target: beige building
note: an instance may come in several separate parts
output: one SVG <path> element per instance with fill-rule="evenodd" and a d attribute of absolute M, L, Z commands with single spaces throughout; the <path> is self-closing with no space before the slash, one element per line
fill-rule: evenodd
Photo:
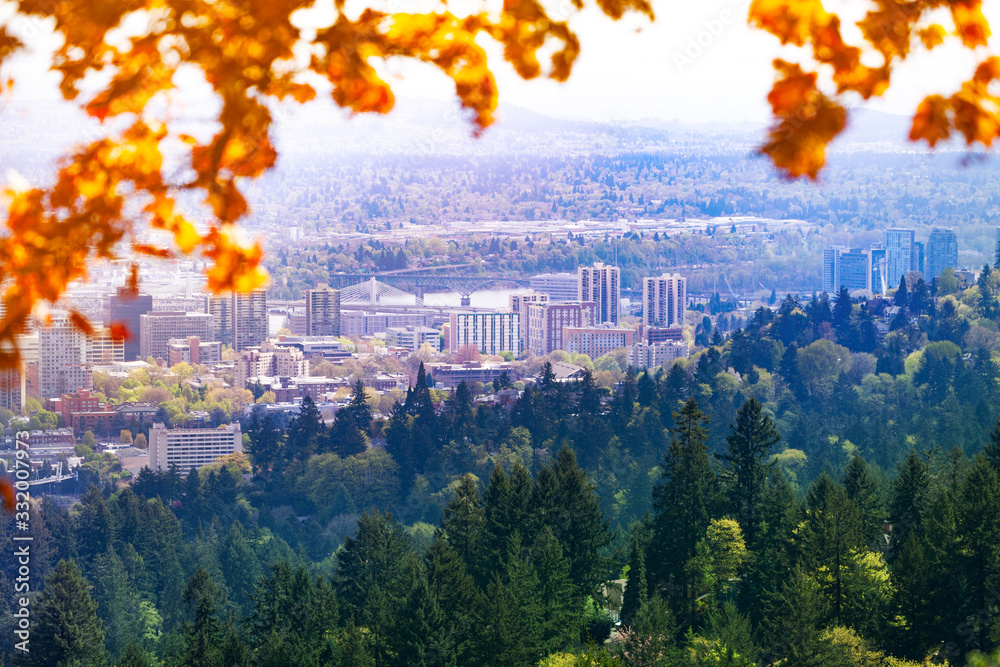
<path fill-rule="evenodd" d="M 266 289 L 258 289 L 250 292 L 235 292 L 218 295 L 204 295 L 205 310 L 211 317 L 211 334 L 201 339 L 208 341 L 218 341 L 225 345 L 231 345 L 234 350 L 238 351 L 259 345 L 269 337 L 269 325 Z"/>
<path fill-rule="evenodd" d="M 449 340 L 449 351 L 454 352 L 466 346 L 473 346 L 484 354 L 497 355 L 505 351 L 512 352 L 516 358 L 521 352 L 520 329 L 520 315 L 516 313 L 453 313 L 450 317 Z"/>
<path fill-rule="evenodd" d="M 687 299 L 686 284 L 686 279 L 678 274 L 664 274 L 658 277 L 648 277 L 643 280 L 643 324 L 647 327 L 660 327 L 681 326 L 685 325 L 685 312 Z"/>
<path fill-rule="evenodd" d="M 526 292 L 511 294 L 509 297 L 509 307 L 511 312 L 518 313 L 520 317 L 520 332 L 519 334 L 522 348 L 529 348 L 528 329 L 529 315 L 528 310 L 528 306 L 532 304 L 542 304 L 551 302 L 548 294 L 537 292 L 533 289 Z"/>
<path fill-rule="evenodd" d="M 204 365 L 221 363 L 222 344 L 218 342 L 202 342 L 197 335 L 185 338 L 168 340 L 168 365 L 173 366 L 180 363 L 199 364 Z"/>
<path fill-rule="evenodd" d="M 673 363 L 676 359 L 689 357 L 689 345 L 685 342 L 664 342 L 651 344 L 641 341 L 627 348 L 627 364 L 632 367 L 649 370 L 661 366 L 667 366 Z"/>
<path fill-rule="evenodd" d="M 181 474 L 186 474 L 202 466 L 213 463 L 217 458 L 237 452 L 242 452 L 242 434 L 238 423 L 217 428 L 167 429 L 163 423 L 155 423 L 149 432 L 148 447 L 150 468 L 154 471 L 162 472 L 168 470 L 172 464 L 177 466 Z"/>
<path fill-rule="evenodd" d="M 261 346 L 242 350 L 235 363 L 234 380 L 234 385 L 239 388 L 245 388 L 249 378 L 270 377 L 304 377 L 309 375 L 309 363 L 301 350 L 295 347 L 277 345 L 272 341 L 265 341 Z"/>
<path fill-rule="evenodd" d="M 596 359 L 613 351 L 633 345 L 637 339 L 637 333 L 635 329 L 627 328 L 619 328 L 608 325 L 600 325 L 588 327 L 565 327 L 563 334 L 566 351 L 570 352 L 586 354 L 592 359 Z"/>
<path fill-rule="evenodd" d="M 534 355 L 545 355 L 557 350 L 565 350 L 564 329 L 568 327 L 584 327 L 593 325 L 597 316 L 597 304 L 593 302 L 580 303 L 564 302 L 560 303 L 529 303 L 526 309 L 528 318 L 527 337 L 528 348 Z"/>
<path fill-rule="evenodd" d="M 606 265 L 602 263 L 596 263 L 592 266 L 586 267 L 578 267 L 578 301 L 583 302 L 594 301 L 597 305 L 597 321 L 601 323 L 610 323 L 615 325 L 619 323 L 621 305 L 620 300 L 621 278 L 619 267 Z"/>
<path fill-rule="evenodd" d="M 213 329 L 212 316 L 208 314 L 182 311 L 155 311 L 140 316 L 140 359 L 145 360 L 151 357 L 165 359 L 169 358 L 168 346 L 171 339 L 183 339 L 196 336 L 200 340 L 209 341 L 213 340 L 212 333 Z"/>
<path fill-rule="evenodd" d="M 341 332 L 340 290 L 332 289 L 325 283 L 321 283 L 316 289 L 306 291 L 306 336 L 339 336 Z"/>

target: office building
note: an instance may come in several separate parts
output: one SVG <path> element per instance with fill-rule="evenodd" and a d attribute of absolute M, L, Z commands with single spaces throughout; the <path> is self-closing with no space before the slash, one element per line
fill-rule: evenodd
<path fill-rule="evenodd" d="M 527 305 L 535 303 L 548 303 L 550 299 L 548 294 L 534 291 L 529 289 L 527 292 L 511 294 L 509 297 L 509 303 L 510 311 L 519 314 L 520 318 L 520 333 L 519 333 L 522 349 L 528 348 L 528 314 Z"/>
<path fill-rule="evenodd" d="M 393 327 L 386 329 L 386 345 L 390 348 L 403 348 L 414 352 L 420 349 L 424 344 L 428 344 L 436 352 L 440 352 L 441 344 L 441 333 L 436 329 L 428 327 L 406 327 L 402 328 Z"/>
<path fill-rule="evenodd" d="M 260 345 L 269 335 L 269 325 L 266 289 L 259 289 L 249 292 L 234 292 L 225 294 L 204 296 L 205 310 L 211 317 L 212 327 L 210 336 L 205 336 L 204 340 L 218 341 L 225 345 L 230 345 L 236 351 Z"/>
<path fill-rule="evenodd" d="M 118 289 L 116 294 L 111 295 L 109 308 L 110 324 L 124 326 L 126 335 L 124 342 L 124 357 L 126 361 L 133 361 L 139 357 L 140 347 L 140 316 L 153 311 L 153 296 L 146 294 L 139 294 L 132 290 L 123 287 Z"/>
<path fill-rule="evenodd" d="M 674 325 L 683 326 L 685 322 L 686 296 L 686 279 L 678 274 L 664 274 L 658 277 L 648 277 L 643 280 L 643 324 L 648 327 L 655 326 L 669 327 Z"/>
<path fill-rule="evenodd" d="M 568 327 L 563 330 L 565 351 L 584 354 L 594 360 L 613 351 L 634 345 L 637 339 L 637 330 L 629 328 L 619 328 L 609 325 L 599 325 L 587 327 Z"/>
<path fill-rule="evenodd" d="M 93 385 L 92 371 L 95 364 L 108 364 L 124 361 L 124 341 L 113 337 L 110 329 L 96 323 L 93 334 L 86 334 L 75 327 L 66 313 L 54 314 L 50 326 L 40 327 L 38 333 L 37 377 L 38 397 L 42 401 L 81 389 L 91 389 Z M 26 386 L 27 395 L 35 395 L 32 390 Z M 27 363 L 33 363 L 25 359 L 27 373 Z"/>
<path fill-rule="evenodd" d="M 309 362 L 301 350 L 294 347 L 278 344 L 270 340 L 266 340 L 258 347 L 243 349 L 235 361 L 234 380 L 234 385 L 239 388 L 245 388 L 250 378 L 265 377 L 305 377 L 309 375 Z"/>
<path fill-rule="evenodd" d="M 640 330 L 640 338 L 650 344 L 662 342 L 675 342 L 684 340 L 683 328 L 676 327 L 642 327 Z"/>
<path fill-rule="evenodd" d="M 831 247 L 824 249 L 823 270 L 823 291 L 832 296 L 838 293 L 841 287 L 846 287 L 850 293 L 859 290 L 871 292 L 873 272 L 872 267 L 872 250 L 860 248 L 849 248 Z"/>
<path fill-rule="evenodd" d="M 598 322 L 618 325 L 620 314 L 620 271 L 619 267 L 595 263 L 592 267 L 578 267 L 578 301 L 583 302 L 593 301 L 597 304 Z"/>
<path fill-rule="evenodd" d="M 454 352 L 464 347 L 471 345 L 484 354 L 497 355 L 507 350 L 517 356 L 521 354 L 520 331 L 520 317 L 518 313 L 499 313 L 452 313 L 450 317 L 449 344 L 449 351 Z"/>
<path fill-rule="evenodd" d="M 468 362 L 460 364 L 434 363 L 425 363 L 425 369 L 435 382 L 435 386 L 455 389 L 460 383 L 465 382 L 470 388 L 478 381 L 485 385 L 492 382 L 506 373 L 511 380 L 518 379 L 512 364 L 505 362 L 488 363 L 474 362 Z"/>
<path fill-rule="evenodd" d="M 178 429 L 167 429 L 163 423 L 155 423 L 148 433 L 149 467 L 156 472 L 164 472 L 174 464 L 182 475 L 195 471 L 200 467 L 213 463 L 217 458 L 242 451 L 242 436 L 239 423 L 216 428 Z"/>
<path fill-rule="evenodd" d="M 930 281 L 939 277 L 946 268 L 958 269 L 958 250 L 957 237 L 952 229 L 936 228 L 930 232 L 927 245 L 925 280 Z"/>
<path fill-rule="evenodd" d="M 16 413 L 22 413 L 24 409 L 27 395 L 27 376 L 25 362 L 22 358 L 16 368 L 6 368 L 0 369 L 0 407 Z"/>
<path fill-rule="evenodd" d="M 578 302 L 546 303 L 527 303 L 528 326 L 527 331 L 527 347 L 535 355 L 545 355 L 554 351 L 566 349 L 563 334 L 565 327 L 585 327 L 596 324 L 597 312 L 597 304 L 593 302 Z"/>
<path fill-rule="evenodd" d="M 167 360 L 169 367 L 181 363 L 200 365 L 205 365 L 221 363 L 222 344 L 218 342 L 202 342 L 198 336 L 190 336 L 186 338 L 170 339 L 168 343 L 168 355 Z"/>
<path fill-rule="evenodd" d="M 893 228 L 883 231 L 883 245 L 886 253 L 885 258 L 886 265 L 885 274 L 885 279 L 888 289 L 897 288 L 902 278 L 913 269 L 914 259 L 914 230 L 910 229 Z"/>
<path fill-rule="evenodd" d="M 121 338 L 116 338 L 110 328 L 97 326 L 92 334 L 87 335 L 86 362 L 92 366 L 107 366 L 126 361 L 125 350 L 125 340 Z"/>
<path fill-rule="evenodd" d="M 341 332 L 340 290 L 332 289 L 326 284 L 321 282 L 318 288 L 306 291 L 306 336 L 339 336 Z"/>
<path fill-rule="evenodd" d="M 140 357 L 144 360 L 150 358 L 168 360 L 169 356 L 168 346 L 171 339 L 186 339 L 190 337 L 198 337 L 200 341 L 213 341 L 213 316 L 209 314 L 183 311 L 154 311 L 140 316 Z"/>
<path fill-rule="evenodd" d="M 579 279 L 577 274 L 571 273 L 547 273 L 534 276 L 529 279 L 529 285 L 532 291 L 548 294 L 551 302 L 579 301 Z"/>
<path fill-rule="evenodd" d="M 651 344 L 641 341 L 627 348 L 627 364 L 631 367 L 648 370 L 661 366 L 667 366 L 673 363 L 676 359 L 689 357 L 689 348 L 686 342 L 667 342 Z"/>
<path fill-rule="evenodd" d="M 367 312 L 359 310 L 351 310 L 341 312 L 340 322 L 342 335 L 371 336 L 380 333 L 384 333 L 389 328 L 397 328 L 411 326 L 429 326 L 432 322 L 431 316 L 426 313 L 419 313 Z"/>
<path fill-rule="evenodd" d="M 291 336 L 281 335 L 271 340 L 278 346 L 300 350 L 305 358 L 320 356 L 327 360 L 335 360 L 347 358 L 352 356 L 338 337 L 328 336 L 316 336 L 310 337 L 289 335 Z"/>

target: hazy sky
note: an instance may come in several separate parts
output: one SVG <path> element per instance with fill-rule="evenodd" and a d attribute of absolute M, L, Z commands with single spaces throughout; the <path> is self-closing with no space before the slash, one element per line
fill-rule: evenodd
<path fill-rule="evenodd" d="M 695 2 L 654 2 L 658 20 L 651 24 L 642 17 L 628 17 L 616 24 L 593 9 L 572 17 L 571 24 L 581 36 L 582 52 L 569 83 L 559 84 L 548 80 L 522 81 L 501 58 L 499 49 L 489 45 L 502 101 L 552 116 L 634 120 L 652 118 L 689 122 L 767 119 L 766 94 L 773 80 L 771 60 L 778 55 L 795 59 L 795 49 L 781 50 L 773 36 L 748 28 L 745 18 L 749 0 L 699 0 Z M 972 72 L 976 56 L 957 46 L 943 46 L 931 54 L 921 54 L 896 71 L 890 95 L 871 104 L 875 109 L 910 114 L 920 99 L 930 92 L 950 93 Z M 390 64 L 385 71 L 401 101 L 413 98 L 446 98 L 453 95 L 453 84 L 432 66 L 408 62 Z M 54 76 L 45 74 L 43 55 L 19 59 L 12 70 L 17 79 L 16 99 L 57 98 Z M 41 55 L 56 42 L 40 25 L 26 25 L 23 20 L 13 22 L 16 31 L 30 33 L 28 43 Z M 1000 26 L 1000 0 L 986 1 L 984 10 L 995 26 Z M 553 0 L 554 14 L 558 14 L 569 0 Z M 852 39 L 851 17 L 845 16 L 847 38 Z M 403 8 L 403 0 L 387 0 Z M 856 20 L 858 3 L 852 3 Z M 0 20 L 5 4 L 0 0 Z M 828 5 L 838 10 L 837 1 Z"/>

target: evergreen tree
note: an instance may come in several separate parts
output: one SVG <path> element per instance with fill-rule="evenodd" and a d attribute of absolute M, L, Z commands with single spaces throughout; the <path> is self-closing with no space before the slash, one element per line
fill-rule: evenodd
<path fill-rule="evenodd" d="M 320 412 L 311 397 L 307 395 L 303 399 L 299 412 L 293 419 L 289 425 L 288 431 L 287 450 L 289 455 L 296 460 L 304 460 L 317 451 L 320 438 L 323 434 L 324 428 Z"/>
<path fill-rule="evenodd" d="M 121 658 L 115 663 L 115 667 L 155 667 L 148 653 L 145 652 L 140 645 L 136 643 L 132 643 L 124 651 Z"/>
<path fill-rule="evenodd" d="M 971 596 L 967 609 L 974 620 L 975 645 L 971 647 L 984 651 L 992 650 L 992 645 L 987 642 L 989 628 L 981 613 L 991 607 L 990 597 L 996 595 L 995 591 L 1000 582 L 1000 481 L 996 472 L 982 454 L 975 459 L 962 490 L 958 515 L 958 521 L 964 565 Z"/>
<path fill-rule="evenodd" d="M 429 591 L 447 621 L 454 644 L 459 664 L 471 664 L 474 647 L 473 636 L 479 630 L 482 601 L 480 592 L 461 558 L 455 550 L 444 538 L 442 531 L 438 531 L 425 556 L 426 576 Z"/>
<path fill-rule="evenodd" d="M 407 667 L 457 667 L 457 653 L 453 638 L 449 630 L 447 620 L 430 590 L 426 578 L 419 576 L 405 603 L 399 625 L 393 637 L 396 648 L 396 664 Z"/>
<path fill-rule="evenodd" d="M 901 465 L 894 481 L 889 510 L 889 514 L 892 525 L 892 553 L 904 542 L 910 530 L 922 531 L 924 513 L 927 508 L 930 479 L 927 465 L 915 451 L 911 450 Z"/>
<path fill-rule="evenodd" d="M 356 382 L 353 388 L 351 400 L 347 408 L 354 420 L 355 426 L 365 433 L 370 432 L 372 419 L 372 412 L 368 403 L 363 382 L 359 378 Z"/>
<path fill-rule="evenodd" d="M 841 486 L 824 473 L 811 486 L 806 497 L 807 508 L 803 539 L 806 563 L 812 572 L 826 574 L 820 582 L 830 602 L 834 621 L 840 623 L 845 597 L 844 579 L 851 566 L 851 556 L 862 544 L 859 513 L 857 507 Z"/>
<path fill-rule="evenodd" d="M 226 593 L 214 582 L 205 569 L 199 567 L 189 581 L 184 593 L 184 601 L 187 608 L 187 617 L 182 628 L 184 643 L 182 660 L 185 667 L 222 667 L 224 657 L 223 646 L 228 628 L 223 625 L 220 614 L 226 603 Z"/>
<path fill-rule="evenodd" d="M 672 431 L 672 441 L 664 460 L 660 465 L 660 478 L 653 490 L 654 520 L 654 541 L 647 567 L 656 586 L 667 586 L 685 596 L 690 588 L 689 577 L 684 566 L 695 556 L 697 543 L 702 538 L 711 519 L 716 517 L 721 501 L 716 476 L 712 469 L 706 444 L 708 432 L 705 426 L 707 418 L 699 409 L 695 399 L 691 397 L 674 417 L 676 426 Z"/>
<path fill-rule="evenodd" d="M 451 499 L 443 510 L 441 529 L 446 537 L 449 546 L 454 549 L 470 573 L 481 581 L 486 556 L 483 543 L 486 527 L 485 513 L 476 478 L 470 474 L 466 474 L 460 481 Z"/>
<path fill-rule="evenodd" d="M 41 667 L 106 667 L 104 631 L 97 613 L 97 605 L 91 597 L 88 585 L 74 561 L 60 560 L 45 582 L 45 587 L 33 611 L 34 621 L 28 646 L 30 663 Z"/>
<path fill-rule="evenodd" d="M 844 487 L 849 499 L 853 501 L 858 508 L 861 525 L 862 542 L 870 548 L 875 548 L 877 539 L 884 534 L 883 524 L 885 519 L 879 483 L 866 462 L 860 455 L 856 454 L 851 458 L 844 474 Z"/>
<path fill-rule="evenodd" d="M 532 564 L 539 582 L 535 596 L 540 609 L 540 640 L 544 653 L 551 653 L 571 647 L 579 639 L 580 611 L 583 607 L 583 599 L 570 577 L 570 563 L 564 555 L 562 547 L 549 527 L 545 525 L 539 533 L 532 548 Z"/>
<path fill-rule="evenodd" d="M 627 581 L 623 596 L 623 601 L 620 613 L 620 618 L 625 625 L 629 625 L 637 612 L 643 607 L 649 598 L 649 588 L 646 565 L 646 554 L 650 546 L 651 530 L 651 520 L 648 514 L 643 519 L 633 525 L 628 564 L 629 568 Z"/>
<path fill-rule="evenodd" d="M 904 309 L 908 307 L 909 303 L 906 279 L 906 275 L 900 277 L 900 282 L 894 297 L 894 305 Z"/>
<path fill-rule="evenodd" d="M 765 664 L 781 663 L 801 667 L 829 667 L 833 664 L 830 646 L 821 640 L 820 623 L 827 615 L 827 603 L 818 584 L 801 568 L 797 568 L 786 577 L 781 589 L 766 614 L 765 630 L 769 645 L 765 655 Z"/>
<path fill-rule="evenodd" d="M 514 667 L 527 667 L 535 665 L 541 655 L 541 611 L 534 594 L 538 587 L 538 580 L 532 567 L 522 556 L 520 541 L 516 536 L 511 541 L 507 549 L 502 570 L 494 574 L 486 592 L 484 615 L 482 626 L 477 634 L 479 663 L 485 665 L 502 665 Z"/>
<path fill-rule="evenodd" d="M 739 521 L 748 548 L 753 548 L 757 519 L 756 515 L 757 505 L 770 468 L 766 462 L 772 449 L 781 439 L 770 415 L 763 412 L 763 406 L 752 396 L 739 410 L 731 433 L 726 439 L 727 451 L 719 456 L 723 463 L 722 480 L 734 515 Z"/>

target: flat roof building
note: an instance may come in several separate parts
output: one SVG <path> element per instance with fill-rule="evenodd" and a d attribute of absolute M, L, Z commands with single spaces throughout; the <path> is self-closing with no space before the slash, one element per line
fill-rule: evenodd
<path fill-rule="evenodd" d="M 507 350 L 517 356 L 521 353 L 520 336 L 520 317 L 518 313 L 501 313 L 452 313 L 450 317 L 449 342 L 449 349 L 452 353 L 466 346 L 474 347 L 484 354 L 497 355 Z"/>
<path fill-rule="evenodd" d="M 208 428 L 186 429 L 167 429 L 163 423 L 155 423 L 149 432 L 148 446 L 150 467 L 153 471 L 164 472 L 172 465 L 176 465 L 182 474 L 187 474 L 202 466 L 213 463 L 217 458 L 237 452 L 243 452 L 240 425 L 236 423 L 214 429 Z"/>
<path fill-rule="evenodd" d="M 316 289 L 306 290 L 306 336 L 339 336 L 341 332 L 340 290 L 332 289 L 325 283 L 321 283 Z"/>
<path fill-rule="evenodd" d="M 140 355 L 143 360 L 153 357 L 165 360 L 169 358 L 169 342 L 173 339 L 186 339 L 190 337 L 198 337 L 200 341 L 212 341 L 213 319 L 211 314 L 182 311 L 155 311 L 140 316 Z"/>

